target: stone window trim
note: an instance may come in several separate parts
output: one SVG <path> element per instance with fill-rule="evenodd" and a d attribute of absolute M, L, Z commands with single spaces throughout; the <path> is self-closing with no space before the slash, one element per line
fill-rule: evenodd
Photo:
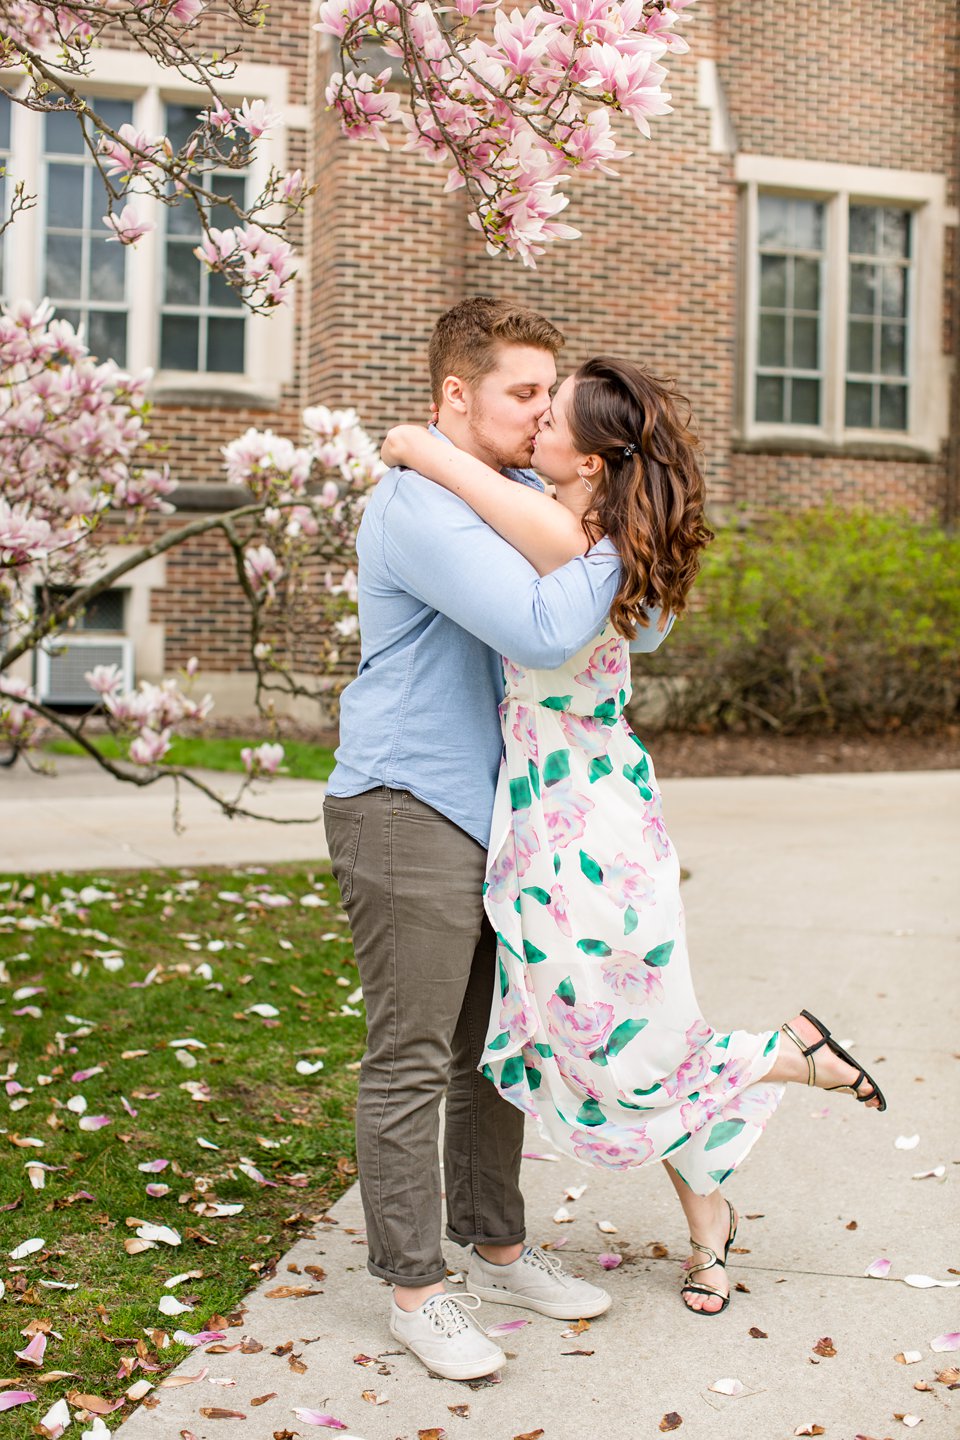
<path fill-rule="evenodd" d="M 732 446 L 739 451 L 848 455 L 852 457 L 928 459 L 938 455 L 948 434 L 949 358 L 942 353 L 945 229 L 957 223 L 957 211 L 946 204 L 946 176 L 939 174 L 789 159 L 741 153 L 734 158 L 734 175 L 741 192 L 741 228 L 738 325 L 739 344 L 737 397 Z M 822 313 L 825 331 L 822 342 L 824 378 L 820 425 L 800 425 L 756 421 L 754 413 L 759 295 L 758 195 L 762 193 L 822 201 L 826 210 L 826 245 Z M 909 367 L 911 401 L 907 430 L 851 429 L 845 425 L 846 337 L 848 273 L 848 216 L 850 204 L 895 206 L 911 211 L 915 270 Z"/>
<path fill-rule="evenodd" d="M 148 396 L 159 406 L 179 404 L 187 392 L 193 404 L 218 404 L 231 400 L 238 405 L 279 405 L 284 386 L 292 383 L 294 366 L 294 296 L 271 315 L 247 315 L 246 370 L 241 374 L 159 370 L 159 320 L 162 302 L 165 225 L 162 203 L 140 195 L 137 206 L 156 226 L 128 251 L 127 280 L 131 311 L 126 369 L 134 373 L 153 370 Z M 20 214 L 0 239 L 3 250 L 6 299 L 25 299 L 38 304 L 42 296 L 42 238 L 40 230 L 44 208 L 43 116 L 15 103 L 11 106 L 11 161 L 8 167 L 9 184 L 21 178 L 38 198 L 37 206 Z M 105 49 L 96 52 L 81 88 L 92 97 L 123 98 L 133 102 L 133 124 L 151 134 L 162 134 L 166 103 L 207 105 L 207 92 L 163 68 L 143 53 Z M 236 64 L 235 74 L 219 87 L 228 103 L 261 98 L 284 119 L 258 142 L 256 158 L 249 171 L 252 195 L 261 188 L 271 164 L 287 170 L 289 131 L 307 129 L 307 107 L 287 103 L 289 72 L 284 66 L 246 62 Z M 13 69 L 4 75 L 3 89 L 15 94 L 27 81 Z M 299 257 L 302 283 L 305 257 Z"/>

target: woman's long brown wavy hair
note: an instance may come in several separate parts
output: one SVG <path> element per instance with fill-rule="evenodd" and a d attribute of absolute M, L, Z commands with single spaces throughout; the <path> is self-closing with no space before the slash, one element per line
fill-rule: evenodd
<path fill-rule="evenodd" d="M 611 620 L 618 633 L 632 640 L 638 625 L 648 625 L 643 607 L 659 606 L 665 615 L 682 613 L 700 565 L 701 551 L 715 537 L 704 520 L 705 484 L 699 461 L 699 444 L 690 427 L 689 406 L 684 398 L 637 364 L 596 356 L 577 369 L 568 423 L 573 441 L 581 455 L 600 455 L 604 469 L 595 481 L 591 505 L 583 518 L 584 532 L 593 544 L 602 534 L 610 537 L 621 556 L 623 577 L 611 609 Z M 684 405 L 686 416 L 682 418 L 677 403 Z"/>

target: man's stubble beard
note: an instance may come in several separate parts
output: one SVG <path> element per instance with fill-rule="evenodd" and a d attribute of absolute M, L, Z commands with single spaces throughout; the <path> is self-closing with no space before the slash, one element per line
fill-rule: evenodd
<path fill-rule="evenodd" d="M 528 444 L 522 448 L 511 452 L 504 449 L 502 437 L 495 436 L 488 428 L 486 410 L 476 406 L 469 417 L 468 423 L 471 434 L 478 448 L 487 455 L 495 468 L 526 468 L 530 466 L 533 454 L 533 447 Z"/>

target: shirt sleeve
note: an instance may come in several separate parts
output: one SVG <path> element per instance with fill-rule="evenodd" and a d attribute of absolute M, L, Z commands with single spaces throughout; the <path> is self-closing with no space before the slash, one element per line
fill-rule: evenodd
<path fill-rule="evenodd" d="M 384 510 L 382 531 L 384 567 L 396 584 L 515 662 L 527 668 L 556 669 L 594 637 L 605 623 L 619 582 L 619 560 L 613 547 L 603 543 L 542 578 L 530 564 L 476 515 L 462 500 L 413 472 L 405 472 Z"/>

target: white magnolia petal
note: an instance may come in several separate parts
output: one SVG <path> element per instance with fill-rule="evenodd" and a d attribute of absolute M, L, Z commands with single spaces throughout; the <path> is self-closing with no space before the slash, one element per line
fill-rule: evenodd
<path fill-rule="evenodd" d="M 714 1392 L 730 1396 L 738 1396 L 745 1393 L 745 1387 L 739 1379 L 733 1378 L 721 1378 L 709 1385 L 708 1389 Z"/>
<path fill-rule="evenodd" d="M 912 1136 L 900 1136 L 896 1138 L 894 1143 L 896 1148 L 900 1150 L 910 1150 L 915 1148 L 919 1144 L 920 1138 L 919 1133 Z"/>
<path fill-rule="evenodd" d="M 16 1260 L 22 1259 L 42 1249 L 45 1243 L 44 1238 L 32 1238 L 23 1242 L 8 1253 L 10 1258 Z"/>

